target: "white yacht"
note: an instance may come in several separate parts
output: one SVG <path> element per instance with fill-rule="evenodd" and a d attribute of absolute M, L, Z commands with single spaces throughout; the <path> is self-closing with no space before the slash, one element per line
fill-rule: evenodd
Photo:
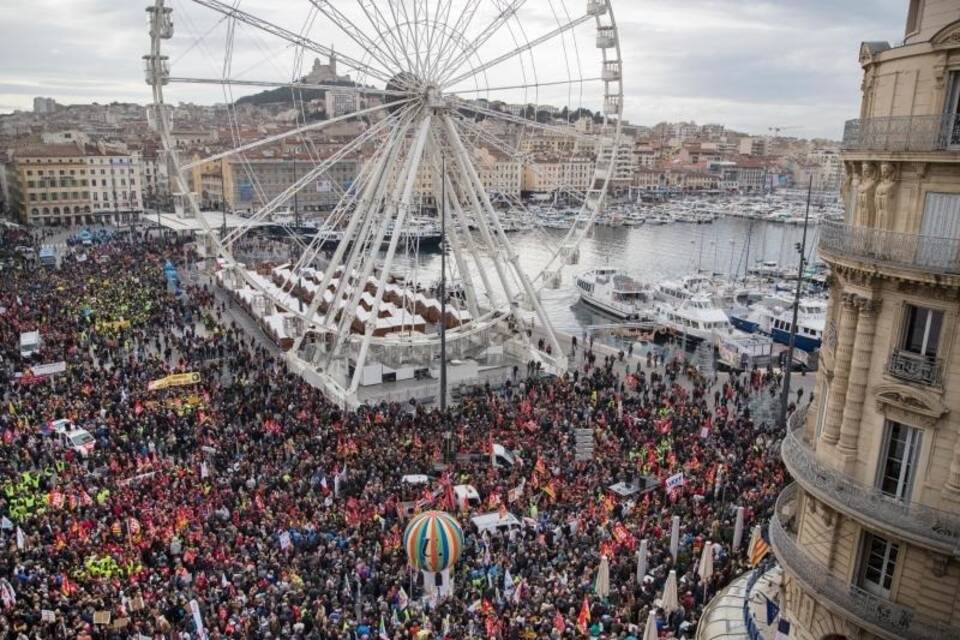
<path fill-rule="evenodd" d="M 713 345 L 716 336 L 729 334 L 734 329 L 725 312 L 717 306 L 709 295 L 697 294 L 680 303 L 662 302 L 656 305 L 658 321 L 677 335 L 684 335 L 698 341 L 707 341 Z"/>
<path fill-rule="evenodd" d="M 792 300 L 784 298 L 774 298 L 756 304 L 749 308 L 731 311 L 731 320 L 736 327 L 750 333 L 758 332 L 770 335 L 774 341 L 784 344 L 789 344 L 792 321 Z M 798 319 L 795 346 L 804 351 L 811 352 L 820 348 L 826 323 L 827 302 L 818 298 L 802 298 L 798 308 Z"/>
<path fill-rule="evenodd" d="M 628 320 L 640 318 L 649 307 L 653 299 L 652 287 L 637 282 L 624 272 L 613 268 L 598 268 L 586 272 L 577 277 L 576 284 L 582 302 L 618 318 Z"/>

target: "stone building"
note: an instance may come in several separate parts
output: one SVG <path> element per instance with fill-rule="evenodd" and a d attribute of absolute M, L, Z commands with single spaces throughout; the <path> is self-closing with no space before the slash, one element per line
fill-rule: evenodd
<path fill-rule="evenodd" d="M 127 152 L 110 148 L 105 145 L 72 144 L 35 145 L 15 150 L 7 169 L 9 175 L 11 210 L 21 223 L 32 225 L 77 225 L 99 223 L 125 224 L 138 218 L 142 210 L 141 174 L 138 159 Z"/>
<path fill-rule="evenodd" d="M 772 548 L 783 570 L 782 617 L 791 624 L 790 639 L 807 640 L 934 640 L 960 638 L 960 348 L 960 139 L 956 125 L 960 92 L 960 3 L 955 0 L 912 0 L 904 42 L 896 46 L 877 42 L 863 43 L 859 57 L 864 73 L 860 119 L 847 123 L 842 150 L 847 221 L 821 225 L 820 254 L 834 275 L 814 402 L 791 415 L 782 449 L 783 460 L 795 482 L 780 495 L 768 532 Z"/>

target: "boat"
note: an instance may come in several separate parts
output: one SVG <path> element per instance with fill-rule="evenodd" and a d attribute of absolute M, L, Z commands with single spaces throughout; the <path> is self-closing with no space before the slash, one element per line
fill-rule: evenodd
<path fill-rule="evenodd" d="M 621 319 L 629 320 L 638 319 L 644 315 L 653 299 L 652 287 L 637 282 L 623 271 L 612 268 L 599 268 L 585 272 L 576 278 L 576 285 L 583 303 Z"/>
<path fill-rule="evenodd" d="M 716 305 L 710 296 L 702 294 L 697 294 L 678 304 L 667 302 L 660 302 L 656 307 L 658 322 L 677 335 L 683 335 L 697 341 L 707 341 L 713 344 L 717 336 L 728 334 L 734 330 L 726 313 Z"/>
<path fill-rule="evenodd" d="M 785 298 L 773 298 L 756 304 L 751 307 L 740 307 L 730 312 L 730 320 L 734 327 L 749 333 L 761 333 L 771 336 L 775 342 L 789 345 L 792 321 L 792 301 Z M 826 322 L 827 302 L 819 298 L 802 298 L 799 304 L 795 347 L 807 352 L 818 350 L 821 345 Z"/>

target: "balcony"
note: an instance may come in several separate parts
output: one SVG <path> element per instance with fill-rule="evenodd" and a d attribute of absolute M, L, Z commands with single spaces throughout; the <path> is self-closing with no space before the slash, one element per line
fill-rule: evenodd
<path fill-rule="evenodd" d="M 769 524 L 769 538 L 776 557 L 786 571 L 804 585 L 804 589 L 817 595 L 818 602 L 845 617 L 852 618 L 857 625 L 880 637 L 896 640 L 960 640 L 960 629 L 918 613 L 911 608 L 876 596 L 830 573 L 829 569 L 808 554 L 797 541 L 795 532 L 790 529 L 788 521 L 782 516 L 784 509 L 796 499 L 797 484 L 787 487 L 780 495 L 774 515 Z"/>
<path fill-rule="evenodd" d="M 960 274 L 960 240 L 887 231 L 869 227 L 855 226 L 832 222 L 821 224 L 819 249 L 823 252 L 841 258 L 850 257 L 876 264 L 942 274 Z"/>
<path fill-rule="evenodd" d="M 897 350 L 892 353 L 888 365 L 888 373 L 895 378 L 908 382 L 930 386 L 941 386 L 942 360 L 938 358 L 927 357 L 907 351 Z"/>
<path fill-rule="evenodd" d="M 834 508 L 880 531 L 889 531 L 899 538 L 949 556 L 960 556 L 960 515 L 940 510 L 920 503 L 896 499 L 875 487 L 864 484 L 823 464 L 817 460 L 814 452 L 803 438 L 803 425 L 807 408 L 801 408 L 789 418 L 787 432 L 781 447 L 781 456 L 792 477 L 810 494 Z"/>
<path fill-rule="evenodd" d="M 930 116 L 897 116 L 850 120 L 845 123 L 844 134 L 841 147 L 843 151 L 910 152 L 925 152 L 956 151 L 960 150 L 960 117 L 956 114 L 942 114 Z"/>

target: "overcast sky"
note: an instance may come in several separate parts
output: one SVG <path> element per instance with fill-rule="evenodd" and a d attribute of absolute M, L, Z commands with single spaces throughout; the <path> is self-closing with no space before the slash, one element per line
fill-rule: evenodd
<path fill-rule="evenodd" d="M 764 134 L 770 126 L 791 127 L 786 133 L 803 137 L 839 137 L 844 119 L 855 117 L 859 102 L 860 69 L 857 63 L 858 44 L 864 40 L 896 40 L 902 38 L 907 0 L 613 0 L 620 31 L 625 73 L 625 117 L 640 124 L 682 120 L 723 123 L 732 128 Z M 0 112 L 31 108 L 34 95 L 50 96 L 62 103 L 124 101 L 149 102 L 149 89 L 142 81 L 141 57 L 148 47 L 143 0 L 31 0 L 28 11 L 23 3 L 0 0 Z M 171 0 L 177 19 L 177 38 L 170 44 L 175 73 L 215 77 L 224 40 L 214 27 L 203 44 L 190 48 L 198 33 L 206 33 L 210 12 L 186 0 Z M 571 14 L 582 14 L 587 0 L 529 0 L 520 15 L 525 36 L 531 40 L 555 27 L 553 9 L 562 14 L 563 1 Z M 301 28 L 308 0 L 242 0 L 239 7 L 260 15 L 269 14 L 295 32 Z M 542 82 L 568 77 L 571 55 L 557 40 L 538 49 L 538 76 Z M 283 47 L 251 34 L 241 34 L 238 46 L 246 55 L 266 59 L 272 47 Z M 488 73 L 486 86 L 503 86 L 524 71 L 523 65 L 509 63 Z M 350 53 L 351 44 L 320 20 L 310 36 Z M 217 98 L 179 86 L 176 100 L 212 100 Z M 274 79 L 289 69 L 280 50 L 271 63 L 277 70 Z M 589 56 L 596 52 L 581 41 L 583 66 L 592 66 Z M 335 0 L 334 4 L 349 11 L 355 0 Z M 489 47 L 508 46 L 507 40 L 493 40 Z M 263 67 L 247 76 L 264 78 Z M 497 55 L 488 47 L 484 59 Z M 567 57 L 567 71 L 557 60 Z M 257 68 L 254 61 L 244 69 Z"/>

